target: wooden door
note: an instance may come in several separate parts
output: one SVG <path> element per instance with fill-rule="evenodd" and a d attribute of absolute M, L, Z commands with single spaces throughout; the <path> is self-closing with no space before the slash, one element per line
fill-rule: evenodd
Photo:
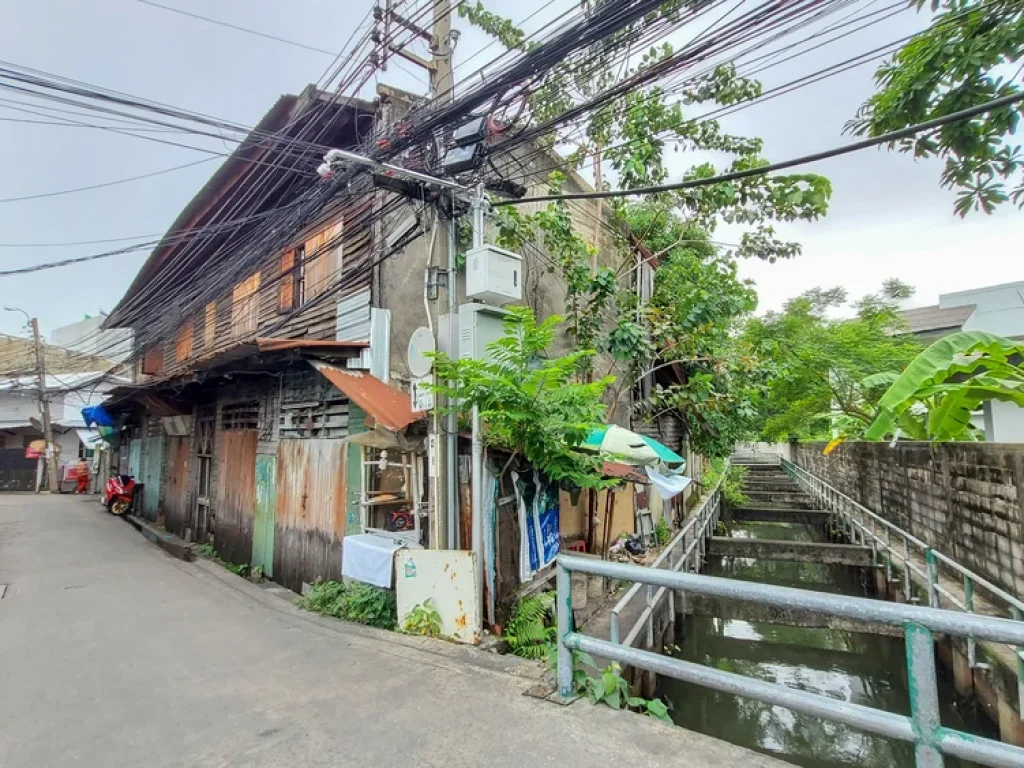
<path fill-rule="evenodd" d="M 180 537 L 185 537 L 185 529 L 189 527 L 189 481 L 191 462 L 191 442 L 188 437 L 168 437 L 167 456 L 166 481 L 164 504 L 165 525 L 168 531 Z"/>
<path fill-rule="evenodd" d="M 255 501 L 255 475 L 257 430 L 223 430 L 219 435 L 217 449 L 216 508 L 214 546 L 220 556 L 231 563 L 247 563 L 251 557 Z"/>
<path fill-rule="evenodd" d="M 277 496 L 277 456 L 259 455 L 256 459 L 256 498 L 251 565 L 262 567 L 264 576 L 273 577 L 275 526 L 276 522 L 275 515 Z"/>

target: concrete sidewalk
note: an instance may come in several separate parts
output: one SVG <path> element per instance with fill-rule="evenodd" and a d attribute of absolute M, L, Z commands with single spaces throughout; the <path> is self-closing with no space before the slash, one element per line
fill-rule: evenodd
<path fill-rule="evenodd" d="M 564 707 L 522 696 L 537 668 L 446 643 L 373 631 L 302 613 L 281 598 L 209 564 L 177 562 L 94 503 L 71 497 L 0 496 L 0 584 L 9 585 L 0 605 L 0 659 L 4 667 L 0 712 L 0 764 L 6 768 L 42 768 L 46 766 L 304 766 L 588 766 L 621 762 L 632 766 L 684 764 L 691 766 L 782 766 L 779 761 L 645 718 L 583 703 Z"/>

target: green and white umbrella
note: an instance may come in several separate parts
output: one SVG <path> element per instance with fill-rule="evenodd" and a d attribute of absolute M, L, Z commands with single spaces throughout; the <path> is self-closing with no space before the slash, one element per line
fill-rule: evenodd
<path fill-rule="evenodd" d="M 656 440 L 615 425 L 610 425 L 593 430 L 581 446 L 585 450 L 592 450 L 609 456 L 623 463 L 647 466 L 662 463 L 672 466 L 684 465 L 685 460 L 666 446 Z"/>

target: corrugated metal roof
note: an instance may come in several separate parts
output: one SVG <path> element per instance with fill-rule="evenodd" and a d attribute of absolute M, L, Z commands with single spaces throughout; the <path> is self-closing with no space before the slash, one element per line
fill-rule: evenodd
<path fill-rule="evenodd" d="M 920 333 L 943 330 L 959 330 L 974 311 L 977 306 L 971 305 L 943 308 L 937 305 L 905 310 L 900 313 L 912 333 Z"/>
<path fill-rule="evenodd" d="M 425 414 L 420 411 L 413 411 L 409 394 L 405 393 L 366 373 L 358 371 L 347 371 L 320 361 L 310 361 L 310 364 L 376 421 L 379 425 L 395 431 L 402 430 L 414 422 L 424 418 Z"/>

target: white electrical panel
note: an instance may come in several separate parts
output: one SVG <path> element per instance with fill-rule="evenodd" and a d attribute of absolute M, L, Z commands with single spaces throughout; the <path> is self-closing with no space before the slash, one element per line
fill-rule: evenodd
<path fill-rule="evenodd" d="M 468 298 L 492 304 L 502 304 L 522 300 L 522 256 L 492 245 L 484 245 L 470 250 L 466 256 L 466 294 Z"/>
<path fill-rule="evenodd" d="M 504 335 L 504 321 L 509 311 L 483 304 L 464 304 L 459 307 L 459 313 L 457 317 L 456 337 L 452 339 L 451 315 L 440 316 L 438 331 L 438 348 L 453 359 L 469 358 L 484 359 L 487 354 L 487 346 Z"/>

